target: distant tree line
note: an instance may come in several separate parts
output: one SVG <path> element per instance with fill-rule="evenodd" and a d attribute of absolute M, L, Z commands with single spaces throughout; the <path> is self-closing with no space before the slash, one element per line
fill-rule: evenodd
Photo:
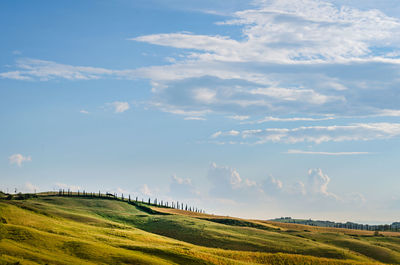
<path fill-rule="evenodd" d="M 325 221 L 315 220 L 307 219 L 309 220 L 299 219 L 293 219 L 290 217 L 280 217 L 282 218 L 273 219 L 272 221 L 307 225 L 321 227 L 331 227 L 336 228 L 353 229 L 357 230 L 378 231 L 400 231 L 400 222 L 395 222 L 390 225 L 389 224 L 379 225 L 374 225 L 362 224 L 351 222 L 342 223 L 340 222 Z"/>
<path fill-rule="evenodd" d="M 117 193 L 111 193 L 107 192 L 104 194 L 99 191 L 97 192 L 88 192 L 84 190 L 82 191 L 73 192 L 69 189 L 67 190 L 63 189 L 59 189 L 58 193 L 52 195 L 63 196 L 80 197 L 101 198 L 110 199 L 128 202 L 132 204 L 142 204 L 150 206 L 155 206 L 165 208 L 169 208 L 200 213 L 205 213 L 204 210 L 194 206 L 191 206 L 185 203 L 177 201 L 173 201 L 169 202 L 155 198 L 152 201 L 150 197 L 145 201 L 142 197 L 140 201 L 136 195 L 135 199 L 131 199 L 131 195 L 129 193 L 127 197 L 122 193 L 119 198 Z"/>

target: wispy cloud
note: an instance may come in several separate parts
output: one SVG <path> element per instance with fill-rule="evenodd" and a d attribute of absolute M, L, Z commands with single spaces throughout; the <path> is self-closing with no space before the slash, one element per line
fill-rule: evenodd
<path fill-rule="evenodd" d="M 112 107 L 114 109 L 114 113 L 122 113 L 130 109 L 130 106 L 128 102 L 115 101 L 111 103 L 107 103 L 107 105 Z"/>
<path fill-rule="evenodd" d="M 235 120 L 243 121 L 249 119 L 250 117 L 251 116 L 243 115 L 235 115 L 233 116 L 229 116 L 228 118 Z"/>
<path fill-rule="evenodd" d="M 219 131 L 213 134 L 212 134 L 210 138 L 214 138 L 212 139 L 222 136 L 236 136 L 240 135 L 240 132 L 235 130 L 230 130 L 232 131 L 227 131 L 225 132 Z"/>
<path fill-rule="evenodd" d="M 236 133 L 231 133 L 232 131 L 227 131 L 225 132 L 219 131 L 210 136 L 211 138 L 232 137 L 241 137 L 242 139 L 241 143 L 254 144 L 263 144 L 269 142 L 282 142 L 292 144 L 302 142 L 309 142 L 319 144 L 325 142 L 363 141 L 386 139 L 392 138 L 400 135 L 400 123 L 355 123 L 357 124 L 345 125 L 319 126 L 305 126 L 294 128 L 277 128 L 257 129 L 237 131 L 234 131 Z"/>
<path fill-rule="evenodd" d="M 21 80 L 36 80 L 47 81 L 52 79 L 61 78 L 71 80 L 83 80 L 98 79 L 104 76 L 108 76 L 119 73 L 116 71 L 110 70 L 103 68 L 94 67 L 76 66 L 62 64 L 50 61 L 26 58 L 24 59 L 18 59 L 16 65 L 19 70 L 15 71 L 0 73 L 0 77 Z"/>
<path fill-rule="evenodd" d="M 319 155 L 336 156 L 363 155 L 372 154 L 369 152 L 326 152 L 316 151 L 312 151 L 296 150 L 292 149 L 285 152 L 288 154 L 295 154 L 314 155 Z"/>
<path fill-rule="evenodd" d="M 79 111 L 80 113 L 84 114 L 88 114 L 90 113 L 86 110 L 83 109 Z"/>
<path fill-rule="evenodd" d="M 19 167 L 21 167 L 23 163 L 27 162 L 31 162 L 32 160 L 31 156 L 25 156 L 21 154 L 14 154 L 9 157 L 9 162 L 12 166 L 12 164 L 16 164 Z"/>
<path fill-rule="evenodd" d="M 398 116 L 398 98 L 397 88 L 400 84 L 397 66 L 400 62 L 400 19 L 388 16 L 376 9 L 367 10 L 333 4 L 329 1 L 311 0 L 270 0 L 256 1 L 253 8 L 235 12 L 229 20 L 222 21 L 215 27 L 240 27 L 242 34 L 241 38 L 212 34 L 206 35 L 184 32 L 176 32 L 146 35 L 129 38 L 134 41 L 180 49 L 179 60 L 172 60 L 168 64 L 131 69 L 110 69 L 99 67 L 66 65 L 61 63 L 27 58 L 17 60 L 15 69 L 0 74 L 0 78 L 10 78 L 20 80 L 46 81 L 55 79 L 86 80 L 103 78 L 126 79 L 149 79 L 152 86 L 152 96 L 149 105 L 165 112 L 188 117 L 204 117 L 213 114 L 221 114 L 239 119 L 249 116 L 268 116 L 260 123 L 272 121 L 296 121 L 296 118 L 286 118 L 290 116 L 314 116 L 332 114 L 336 116 L 363 116 L 367 115 Z M 317 121 L 310 118 L 298 117 L 297 121 Z"/>
<path fill-rule="evenodd" d="M 55 185 L 57 189 L 61 189 L 68 190 L 68 189 L 75 192 L 75 191 L 82 190 L 82 188 L 80 186 L 67 184 L 63 183 L 58 183 L 60 182 L 56 183 L 55 184 Z"/>
<path fill-rule="evenodd" d="M 282 118 L 269 116 L 259 120 L 253 121 L 243 122 L 243 124 L 258 124 L 270 122 L 301 122 L 308 121 L 312 122 L 321 121 L 332 120 L 336 118 L 334 117 L 330 117 L 318 118 L 302 117 Z"/>
<path fill-rule="evenodd" d="M 293 64 L 298 63 L 315 63 L 361 61 L 385 61 L 400 62 L 396 58 L 392 58 L 389 53 L 376 56 L 372 51 L 372 47 L 391 45 L 392 48 L 398 48 L 397 42 L 392 38 L 394 33 L 398 32 L 400 25 L 399 19 L 387 16 L 378 10 L 369 10 L 365 11 L 348 7 L 338 7 L 326 1 L 308 0 L 275 0 L 271 1 L 258 1 L 258 8 L 236 12 L 233 19 L 219 23 L 219 25 L 233 25 L 244 26 L 243 33 L 245 37 L 241 42 L 225 36 L 198 35 L 187 33 L 174 33 L 147 35 L 134 38 L 132 40 L 172 47 L 201 51 L 190 56 L 204 60 L 215 60 L 231 62 L 265 62 Z"/>
<path fill-rule="evenodd" d="M 188 116 L 190 117 L 185 117 L 184 120 L 192 120 L 205 121 L 206 119 L 202 117 L 194 117 Z"/>

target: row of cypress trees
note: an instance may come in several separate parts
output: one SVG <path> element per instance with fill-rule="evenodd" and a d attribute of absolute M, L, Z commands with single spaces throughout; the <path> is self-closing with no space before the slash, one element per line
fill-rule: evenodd
<path fill-rule="evenodd" d="M 117 200 L 130 202 L 146 204 L 150 206 L 155 206 L 175 209 L 200 213 L 205 213 L 205 210 L 186 204 L 182 203 L 184 202 L 174 201 L 170 202 L 161 200 L 161 201 L 155 198 L 152 203 L 150 198 L 145 202 L 143 198 L 141 200 L 136 196 L 135 200 L 131 199 L 130 193 L 126 199 L 122 193 L 120 198 L 116 193 L 111 193 L 107 192 L 106 194 L 101 193 L 100 191 L 96 192 L 88 192 L 84 190 L 82 191 L 72 192 L 69 188 L 68 190 L 60 189 L 56 195 L 61 196 L 81 197 L 100 198 L 112 199 Z"/>

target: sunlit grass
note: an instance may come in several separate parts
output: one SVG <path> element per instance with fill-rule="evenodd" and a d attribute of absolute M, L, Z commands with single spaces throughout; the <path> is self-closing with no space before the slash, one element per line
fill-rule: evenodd
<path fill-rule="evenodd" d="M 304 229 L 304 226 L 288 227 L 278 224 L 252 220 L 244 220 L 236 218 L 234 222 L 216 216 L 166 209 L 154 209 L 161 211 L 168 211 L 170 215 L 149 214 L 134 206 L 121 201 L 92 198 L 60 197 L 41 197 L 33 199 L 16 201 L 0 201 L 0 264 L 77 264 L 376 264 L 380 262 L 400 264 L 400 238 L 388 235 L 376 237 L 359 234 L 345 234 L 339 230 L 328 230 Z"/>

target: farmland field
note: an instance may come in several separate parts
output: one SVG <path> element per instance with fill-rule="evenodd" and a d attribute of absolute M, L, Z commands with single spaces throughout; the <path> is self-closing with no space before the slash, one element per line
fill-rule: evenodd
<path fill-rule="evenodd" d="M 400 233 L 382 233 L 378 237 L 371 232 L 329 228 L 320 228 L 253 220 L 249 220 L 196 213 L 173 209 L 155 207 L 149 208 L 132 205 L 122 201 L 97 198 L 45 196 L 23 200 L 0 200 L 0 264 L 378 264 L 382 263 L 400 264 Z"/>

